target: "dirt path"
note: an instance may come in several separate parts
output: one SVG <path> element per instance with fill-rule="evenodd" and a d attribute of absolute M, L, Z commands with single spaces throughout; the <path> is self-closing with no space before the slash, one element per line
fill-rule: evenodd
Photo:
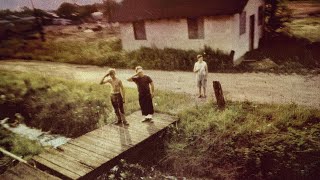
<path fill-rule="evenodd" d="M 320 108 L 320 75 L 315 76 L 285 75 L 281 75 L 262 73 L 246 73 L 236 74 L 214 73 L 209 73 L 208 85 L 209 93 L 213 94 L 212 86 L 210 82 L 217 80 L 221 82 L 223 90 L 227 100 L 239 101 L 243 101 L 247 100 L 262 103 L 295 103 L 300 105 L 304 105 L 316 108 Z M 53 76 L 84 81 L 94 82 L 98 83 L 101 79 L 106 71 L 107 68 L 93 66 L 75 65 L 49 62 L 25 61 L 0 61 L 0 69 L 27 72 L 36 72 L 46 76 Z M 195 85 L 195 78 L 193 72 L 174 72 L 166 71 L 146 70 L 146 74 L 150 75 L 153 79 L 157 88 L 164 90 L 170 90 L 176 92 L 188 93 L 194 96 L 196 92 Z M 125 81 L 133 72 L 133 70 L 121 69 L 117 70 L 118 75 L 124 82 L 126 87 L 135 87 L 135 83 L 129 83 Z"/>

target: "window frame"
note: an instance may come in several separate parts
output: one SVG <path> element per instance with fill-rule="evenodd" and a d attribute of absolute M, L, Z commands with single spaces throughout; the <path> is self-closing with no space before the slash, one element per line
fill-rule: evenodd
<path fill-rule="evenodd" d="M 263 25 L 264 23 L 264 15 L 265 11 L 264 13 L 264 7 L 263 6 L 259 6 L 258 11 L 258 25 Z"/>
<path fill-rule="evenodd" d="M 145 23 L 144 21 L 137 21 L 132 23 L 133 27 L 134 35 L 135 40 L 147 40 L 146 32 Z"/>
<path fill-rule="evenodd" d="M 239 20 L 239 32 L 240 30 L 239 34 L 242 35 L 246 33 L 247 25 L 247 15 L 246 11 L 242 11 L 244 12 L 240 13 Z"/>
<path fill-rule="evenodd" d="M 187 18 L 188 35 L 188 38 L 191 39 L 204 39 L 204 18 Z"/>

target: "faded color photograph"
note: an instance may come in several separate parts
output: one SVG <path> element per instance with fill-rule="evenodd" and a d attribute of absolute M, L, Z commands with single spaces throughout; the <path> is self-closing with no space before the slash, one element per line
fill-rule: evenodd
<path fill-rule="evenodd" d="M 117 180 L 235 180 L 315 180 L 320 178 L 320 0 L 0 0 L 0 180 L 72 179 Z"/>

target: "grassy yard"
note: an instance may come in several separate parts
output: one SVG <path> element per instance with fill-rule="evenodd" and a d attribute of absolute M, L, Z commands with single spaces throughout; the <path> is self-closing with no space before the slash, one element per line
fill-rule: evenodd
<path fill-rule="evenodd" d="M 308 17 L 304 18 L 301 18 L 293 19 L 292 22 L 288 23 L 287 25 L 289 28 L 291 33 L 295 36 L 302 38 L 306 38 L 313 42 L 320 41 L 320 17 Z"/>
<path fill-rule="evenodd" d="M 31 158 L 34 154 L 35 155 L 39 154 L 42 150 L 42 148 L 40 144 L 34 141 L 29 140 L 29 139 L 16 135 L 12 133 L 0 126 L 0 147 L 6 150 L 27 160 Z M 13 161 L 14 160 L 9 157 L 5 156 L 4 155 L 0 153 L 0 174 L 4 172 L 5 170 L 13 165 L 14 165 Z"/>
<path fill-rule="evenodd" d="M 156 111 L 176 114 L 177 112 L 180 119 L 178 126 L 169 128 L 165 143 L 165 152 L 158 164 L 162 172 L 184 177 L 227 179 L 270 179 L 278 178 L 285 179 L 291 178 L 314 179 L 320 175 L 320 144 L 319 140 L 320 132 L 320 111 L 295 105 L 277 105 L 255 104 L 248 102 L 228 102 L 227 110 L 221 111 L 214 108 L 211 103 L 198 106 L 194 106 L 193 99 L 187 95 L 157 91 L 154 99 Z M 114 120 L 114 116 L 109 97 L 110 87 L 91 83 L 81 83 L 73 81 L 42 76 L 32 73 L 8 72 L 0 72 L 0 108 L 7 111 L 1 111 L 0 118 L 8 117 L 13 119 L 15 113 L 20 113 L 25 119 L 25 123 L 34 127 L 55 133 L 59 133 L 71 137 L 76 137 Z M 19 155 L 27 156 L 39 153 L 42 148 L 36 143 L 11 134 L 4 129 L 0 129 L 0 145 Z M 128 114 L 139 109 L 137 101 L 137 94 L 136 89 L 127 88 L 126 113 Z M 149 173 L 150 169 L 137 165 L 124 165 L 125 172 L 130 173 L 130 177 L 135 177 L 135 171 L 144 172 L 143 175 L 148 176 L 154 172 Z M 161 172 L 157 171 L 155 177 L 161 177 Z"/>
<path fill-rule="evenodd" d="M 225 111 L 219 111 L 213 108 L 211 103 L 206 105 L 190 109 L 180 113 L 180 118 L 181 122 L 177 129 L 172 127 L 171 135 L 167 144 L 167 153 L 166 158 L 162 161 L 165 171 L 179 176 L 209 178 L 210 179 L 303 179 L 316 179 L 320 174 L 320 111 L 297 106 L 298 105 L 273 105 L 253 104 L 248 102 L 240 103 L 233 103 L 229 102 L 228 107 Z"/>
<path fill-rule="evenodd" d="M 68 80 L 41 76 L 37 74 L 30 73 L 10 72 L 0 72 L 0 109 L 6 110 L 0 112 L 0 118 L 10 117 L 13 121 L 15 113 L 20 113 L 24 118 L 27 125 L 41 129 L 45 131 L 49 131 L 71 137 L 76 137 L 92 130 L 106 123 L 114 122 L 115 118 L 110 100 L 110 87 L 106 85 L 102 85 L 90 83 L 84 83 Z M 157 91 L 154 100 L 156 112 L 176 113 L 176 111 L 185 107 L 190 107 L 192 100 L 188 95 Z M 139 110 L 137 89 L 127 88 L 126 91 L 126 105 L 125 103 L 126 115 Z"/>

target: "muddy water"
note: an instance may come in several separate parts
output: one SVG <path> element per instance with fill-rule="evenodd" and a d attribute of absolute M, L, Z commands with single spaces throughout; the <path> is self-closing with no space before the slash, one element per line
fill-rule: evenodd
<path fill-rule="evenodd" d="M 66 137 L 65 137 L 61 135 L 53 134 L 47 133 L 49 132 L 44 132 L 40 130 L 26 126 L 25 124 L 20 124 L 16 127 L 10 127 L 8 123 L 7 124 L 8 118 L 6 118 L 0 121 L 0 125 L 13 133 L 24 137 L 28 139 L 37 141 L 38 142 L 43 146 L 50 146 L 55 148 L 66 143 L 71 139 Z"/>

